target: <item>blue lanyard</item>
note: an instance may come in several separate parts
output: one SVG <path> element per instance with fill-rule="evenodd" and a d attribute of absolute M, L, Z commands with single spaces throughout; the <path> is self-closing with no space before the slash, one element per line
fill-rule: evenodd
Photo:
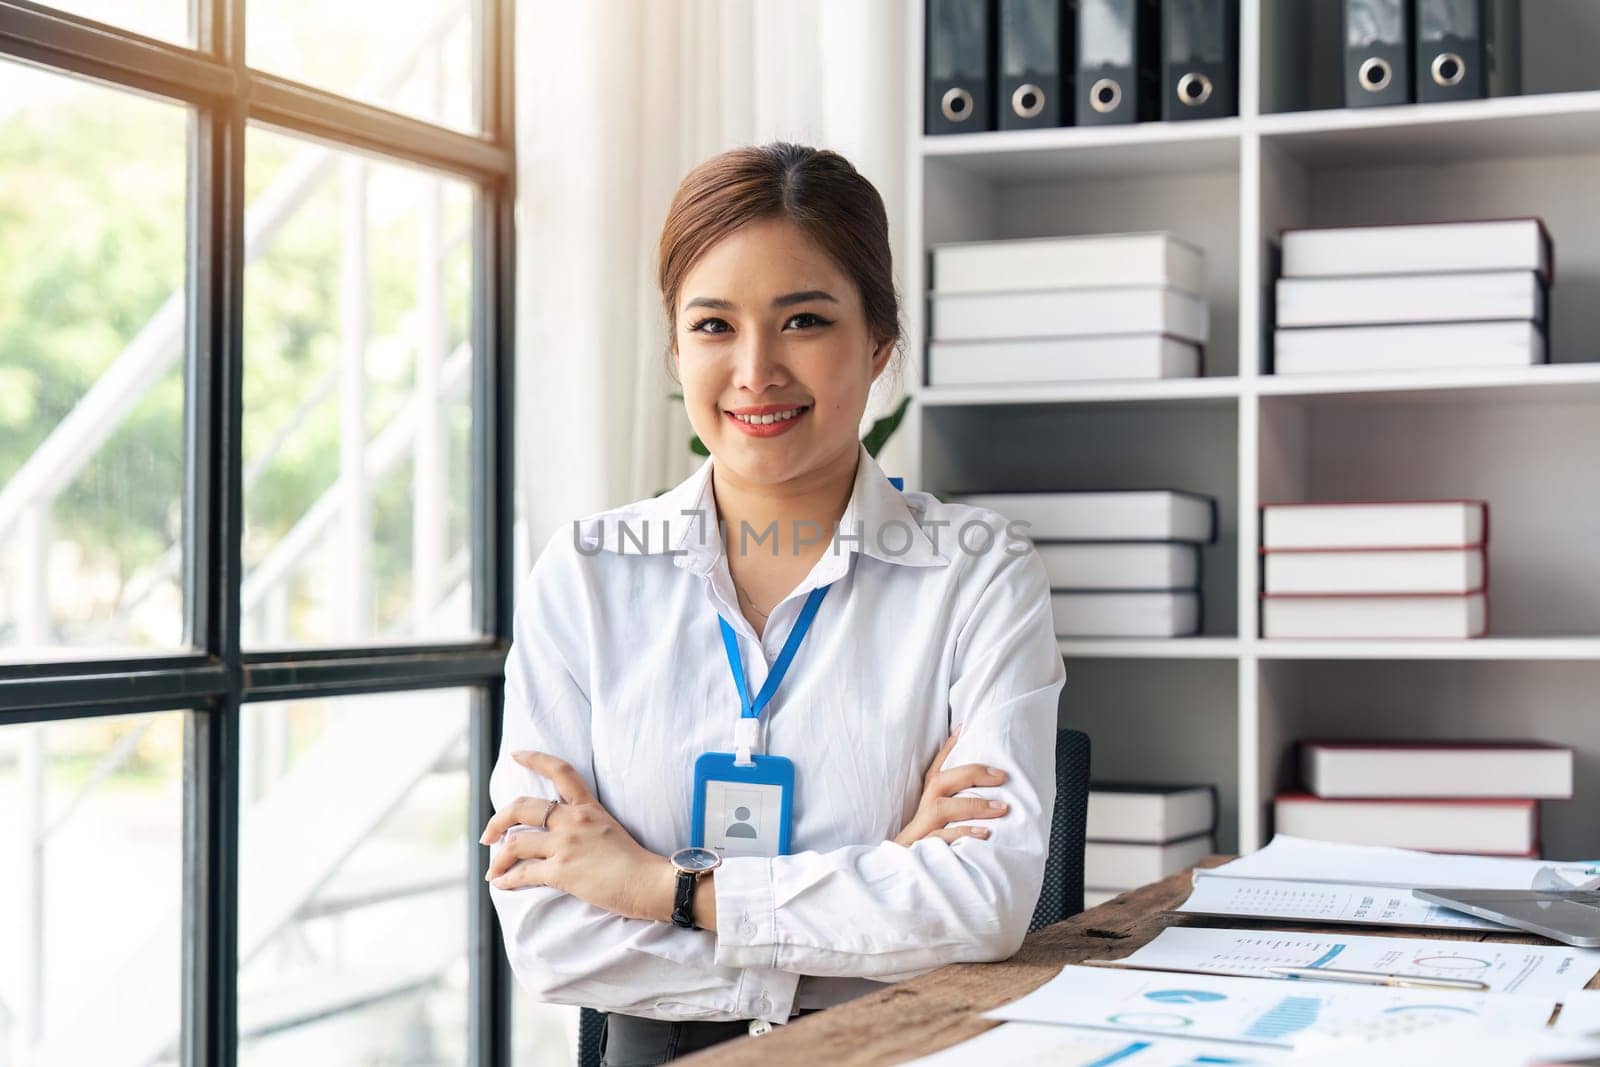
<path fill-rule="evenodd" d="M 809 629 L 818 609 L 830 586 L 821 586 L 811 591 L 779 655 L 775 661 L 759 694 L 752 700 L 735 633 L 729 623 L 719 614 L 719 620 L 724 644 L 731 671 L 740 696 L 742 718 L 758 719 L 781 683 L 790 663 Z"/>

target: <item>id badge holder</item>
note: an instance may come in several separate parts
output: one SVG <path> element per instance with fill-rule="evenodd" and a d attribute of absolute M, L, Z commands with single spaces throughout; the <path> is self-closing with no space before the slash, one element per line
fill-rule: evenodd
<path fill-rule="evenodd" d="M 771 857 L 790 853 L 790 828 L 795 776 L 793 761 L 781 756 L 751 755 L 751 766 L 740 766 L 734 753 L 706 752 L 695 761 L 691 845 L 711 849 L 724 857 L 743 856 Z"/>

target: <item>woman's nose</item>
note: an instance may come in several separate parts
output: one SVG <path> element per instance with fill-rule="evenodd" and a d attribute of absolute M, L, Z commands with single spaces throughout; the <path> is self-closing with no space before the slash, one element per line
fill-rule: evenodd
<path fill-rule="evenodd" d="M 736 386 L 758 392 L 770 386 L 783 384 L 787 379 L 787 373 L 783 365 L 778 344 L 773 340 L 750 333 L 737 347 L 735 355 L 734 382 Z"/>

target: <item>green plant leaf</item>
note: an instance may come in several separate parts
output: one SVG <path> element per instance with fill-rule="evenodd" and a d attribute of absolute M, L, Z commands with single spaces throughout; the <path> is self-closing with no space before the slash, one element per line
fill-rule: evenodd
<path fill-rule="evenodd" d="M 684 399 L 684 395 L 680 392 L 674 392 L 668 394 L 669 399 L 680 400 L 680 401 Z"/>
<path fill-rule="evenodd" d="M 689 439 L 689 449 L 696 455 L 703 457 L 709 457 L 710 454 L 708 449 L 696 434 Z"/>
<path fill-rule="evenodd" d="M 904 397 L 893 412 L 875 421 L 863 441 L 868 453 L 875 458 L 879 452 L 898 428 L 909 405 L 910 397 Z"/>

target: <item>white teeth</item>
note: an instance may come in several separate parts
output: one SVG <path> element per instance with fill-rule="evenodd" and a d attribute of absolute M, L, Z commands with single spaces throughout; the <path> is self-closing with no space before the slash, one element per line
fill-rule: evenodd
<path fill-rule="evenodd" d="M 782 413 L 759 415 L 746 415 L 734 414 L 735 418 L 752 425 L 767 425 L 780 421 L 786 421 L 798 416 L 804 409 L 796 408 Z"/>

